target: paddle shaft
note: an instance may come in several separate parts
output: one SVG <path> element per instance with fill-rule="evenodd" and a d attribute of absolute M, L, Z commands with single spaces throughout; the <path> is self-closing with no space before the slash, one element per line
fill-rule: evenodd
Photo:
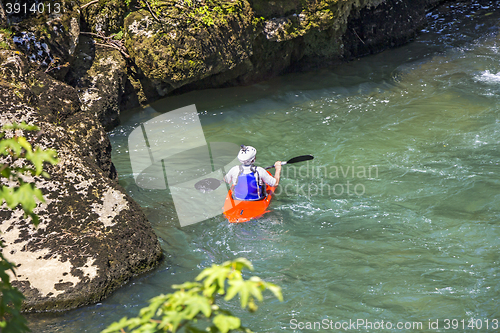
<path fill-rule="evenodd" d="M 265 170 L 275 168 L 275 165 L 270 166 L 264 168 L 267 169 Z M 281 165 L 282 166 L 287 164 L 287 162 L 282 162 Z"/>

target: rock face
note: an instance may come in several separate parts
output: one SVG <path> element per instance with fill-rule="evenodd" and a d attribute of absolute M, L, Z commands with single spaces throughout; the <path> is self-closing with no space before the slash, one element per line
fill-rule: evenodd
<path fill-rule="evenodd" d="M 89 4 L 90 0 L 85 1 L 80 1 L 83 5 L 81 10 L 83 18 L 87 24 L 88 28 L 94 33 L 102 33 L 106 35 L 113 33 L 117 33 L 122 30 L 125 13 L 129 10 L 125 0 L 116 0 L 100 1 L 87 6 L 84 4 Z M 128 1 L 135 3 L 135 1 Z"/>
<path fill-rule="evenodd" d="M 77 89 L 78 96 L 81 102 L 81 109 L 91 114 L 96 114 L 99 121 L 103 126 L 105 130 L 109 130 L 115 127 L 119 124 L 119 119 L 121 104 L 126 102 L 124 96 L 126 84 L 126 62 L 119 51 L 108 48 L 94 46 L 90 38 L 82 35 L 81 42 L 76 50 L 75 59 L 65 80 Z"/>
<path fill-rule="evenodd" d="M 273 1 L 263 0 L 206 1 L 180 2 L 172 0 L 164 0 L 159 5 L 132 11 L 124 18 L 124 34 L 125 44 L 133 62 L 139 69 L 142 82 L 149 81 L 160 97 L 175 90 L 185 90 L 251 83 L 278 75 L 285 72 L 338 63 L 356 57 L 376 52 L 408 42 L 426 22 L 426 11 L 441 0 L 280 0 Z"/>
<path fill-rule="evenodd" d="M 38 125 L 45 133 L 38 139 L 38 144 L 44 148 L 53 148 L 58 151 L 60 163 L 47 169 L 52 179 L 35 178 L 29 179 L 44 192 L 45 203 L 38 206 L 36 212 L 40 218 L 40 226 L 35 230 L 24 217 L 21 210 L 0 209 L 0 232 L 5 245 L 4 254 L 10 260 L 19 265 L 12 283 L 20 289 L 26 297 L 23 310 L 34 311 L 63 310 L 99 301 L 134 276 L 149 270 L 157 265 L 161 257 L 161 250 L 157 239 L 140 208 L 115 181 L 116 173 L 110 159 L 110 143 L 102 126 L 96 116 L 82 109 L 76 90 L 41 71 L 33 70 L 25 56 L 14 50 L 0 50 L 0 125 L 24 121 Z"/>
<path fill-rule="evenodd" d="M 254 83 L 286 72 L 313 68 L 333 64 L 400 45 L 411 40 L 426 22 L 425 11 L 445 0 L 209 0 L 186 1 L 168 0 L 94 1 L 88 0 L 74 1 L 64 0 L 64 15 L 41 15 L 30 17 L 3 16 L 15 27 L 12 39 L 16 48 L 26 54 L 32 63 L 36 63 L 51 76 L 76 88 L 84 110 L 98 115 L 99 120 L 107 131 L 119 123 L 120 110 L 149 103 L 165 95 L 196 89 L 219 87 Z"/>
<path fill-rule="evenodd" d="M 403 45 L 415 37 L 418 30 L 426 24 L 426 13 L 427 9 L 439 1 L 410 1 L 388 0 L 374 7 L 364 7 L 354 13 L 349 18 L 345 32 L 342 38 L 344 47 L 343 50 L 343 57 L 348 60 L 353 58 L 375 53 L 380 52 L 389 47 L 395 47 Z"/>
<path fill-rule="evenodd" d="M 30 16 L 30 10 L 26 13 L 22 10 L 19 15 L 10 14 L 9 19 L 11 26 L 9 27 L 13 33 L 13 40 L 18 50 L 22 51 L 28 58 L 31 64 L 36 64 L 41 68 L 50 72 L 53 77 L 63 80 L 68 70 L 76 48 L 79 42 L 80 30 L 80 16 L 78 8 L 75 2 L 69 1 L 60 1 L 58 9 L 59 13 L 57 15 L 53 10 L 51 13 L 47 10 L 42 14 L 35 16 Z"/>
<path fill-rule="evenodd" d="M 251 44 L 253 39 L 252 12 L 250 5 L 245 0 L 237 0 L 225 3 L 219 7 L 210 8 L 207 6 L 190 8 L 187 2 L 181 6 L 179 1 L 171 0 L 165 2 L 159 18 L 144 10 L 137 11 L 129 14 L 125 19 L 126 35 L 125 44 L 131 56 L 144 75 L 153 82 L 159 95 L 164 95 L 186 84 L 203 79 L 215 74 L 232 70 L 249 58 L 252 53 Z M 167 17 L 175 18 L 170 21 Z"/>

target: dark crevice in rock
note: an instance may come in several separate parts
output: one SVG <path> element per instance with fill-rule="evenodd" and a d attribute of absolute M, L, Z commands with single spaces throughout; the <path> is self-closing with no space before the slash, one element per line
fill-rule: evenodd
<path fill-rule="evenodd" d="M 426 23 L 426 8 L 424 0 L 408 1 L 389 0 L 373 8 L 363 8 L 350 16 L 347 25 L 346 31 L 342 39 L 343 40 L 344 50 L 343 58 L 348 60 L 380 52 L 388 48 L 392 48 L 400 46 L 409 42 L 415 37 L 417 33 Z"/>

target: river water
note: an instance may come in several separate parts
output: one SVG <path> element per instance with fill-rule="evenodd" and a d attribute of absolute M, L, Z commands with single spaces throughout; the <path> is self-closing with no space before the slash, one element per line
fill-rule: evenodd
<path fill-rule="evenodd" d="M 268 295 L 255 314 L 242 313 L 236 302 L 222 303 L 243 318 L 243 323 L 257 332 L 313 332 L 319 329 L 307 329 L 307 322 L 328 322 L 334 333 L 351 321 L 370 322 L 392 332 L 455 332 L 472 331 L 471 322 L 476 332 L 500 331 L 500 224 L 500 43 L 497 37 L 500 5 L 485 2 L 481 5 L 457 6 L 429 14 L 432 23 L 411 44 L 333 68 L 298 74 L 290 74 L 252 86 L 193 92 L 159 101 L 150 108 L 123 114 L 122 125 L 110 133 L 113 149 L 113 159 L 120 175 L 120 182 L 141 205 L 161 240 L 166 259 L 155 271 L 135 279 L 99 304 L 56 315 L 31 315 L 29 319 L 33 332 L 98 332 L 115 320 L 136 314 L 152 296 L 170 291 L 170 285 L 192 279 L 205 267 L 239 257 L 247 257 L 255 266 L 254 274 L 283 287 L 284 303 Z M 169 192 L 140 189 L 133 180 L 127 144 L 128 134 L 141 123 L 168 111 L 191 104 L 196 104 L 207 141 L 254 145 L 258 151 L 258 164 L 264 166 L 302 154 L 312 154 L 316 159 L 300 168 L 284 167 L 280 192 L 271 204 L 272 211 L 254 222 L 231 225 L 221 215 L 190 226 L 180 227 Z M 362 327 L 348 326 L 354 332 L 384 331 Z"/>

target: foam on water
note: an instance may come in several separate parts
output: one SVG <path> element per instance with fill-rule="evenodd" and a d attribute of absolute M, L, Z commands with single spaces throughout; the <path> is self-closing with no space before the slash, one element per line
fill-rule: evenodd
<path fill-rule="evenodd" d="M 476 77 L 476 80 L 488 83 L 500 83 L 500 72 L 495 74 L 490 72 L 488 69 L 481 74 Z"/>

